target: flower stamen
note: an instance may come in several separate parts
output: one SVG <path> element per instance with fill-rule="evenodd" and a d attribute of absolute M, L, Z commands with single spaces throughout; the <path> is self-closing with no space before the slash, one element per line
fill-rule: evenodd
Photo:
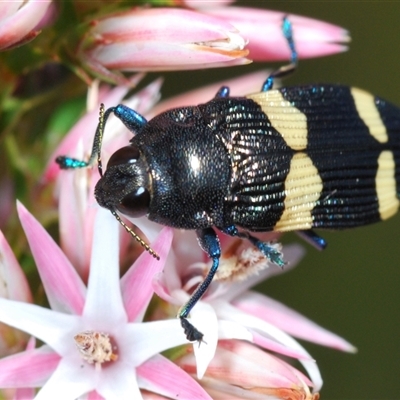
<path fill-rule="evenodd" d="M 115 351 L 116 346 L 112 344 L 112 342 L 108 334 L 101 332 L 89 331 L 85 331 L 74 336 L 74 339 L 79 352 L 84 360 L 91 364 L 95 364 L 96 369 L 101 369 L 102 364 L 106 362 L 115 361 L 118 359 L 118 355 L 113 352 L 113 347 Z"/>

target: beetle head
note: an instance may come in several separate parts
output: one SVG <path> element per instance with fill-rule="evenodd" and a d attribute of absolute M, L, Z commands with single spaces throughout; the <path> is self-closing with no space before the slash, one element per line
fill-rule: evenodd
<path fill-rule="evenodd" d="M 95 190 L 95 197 L 100 206 L 115 212 L 116 210 L 130 217 L 139 217 L 146 214 L 150 203 L 149 180 L 149 176 L 145 162 L 138 148 L 134 144 L 120 149 L 113 154 L 108 162 L 106 171 L 96 185 Z"/>

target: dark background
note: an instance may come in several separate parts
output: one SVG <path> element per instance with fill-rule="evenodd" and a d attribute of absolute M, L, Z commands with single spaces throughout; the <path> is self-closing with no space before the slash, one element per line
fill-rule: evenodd
<path fill-rule="evenodd" d="M 319 252 L 308 246 L 306 257 L 296 269 L 289 273 L 273 279 L 260 286 L 260 290 L 301 312 L 323 326 L 343 336 L 358 348 L 358 354 L 346 354 L 306 343 L 306 347 L 318 362 L 325 382 L 321 394 L 323 399 L 400 399 L 400 221 L 400 214 L 388 221 L 362 228 L 337 233 L 319 232 L 330 242 L 327 250 Z M 342 83 L 362 88 L 400 105 L 400 1 L 294 1 L 264 2 L 243 1 L 236 4 L 285 11 L 328 21 L 346 28 L 350 31 L 352 39 L 349 51 L 335 56 L 301 61 L 297 73 L 285 81 L 285 85 L 318 82 Z M 248 66 L 213 70 L 166 73 L 163 93 L 172 94 L 210 82 L 246 73 L 267 66 L 259 63 Z M 301 241 L 295 235 L 287 234 L 284 241 Z"/>

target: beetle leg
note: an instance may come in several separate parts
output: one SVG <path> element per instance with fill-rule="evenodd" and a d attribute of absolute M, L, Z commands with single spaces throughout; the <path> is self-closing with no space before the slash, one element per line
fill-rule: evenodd
<path fill-rule="evenodd" d="M 225 86 L 222 86 L 218 91 L 215 96 L 215 98 L 225 98 L 229 97 L 230 90 L 229 87 Z"/>
<path fill-rule="evenodd" d="M 236 227 L 234 225 L 224 228 L 220 228 L 221 231 L 226 234 L 248 240 L 263 253 L 266 258 L 278 266 L 282 268 L 285 264 L 282 253 L 278 250 L 270 243 L 264 242 L 246 232 L 242 232 L 238 231 Z"/>
<path fill-rule="evenodd" d="M 93 165 L 97 158 L 98 167 L 100 175 L 102 176 L 101 148 L 103 139 L 104 127 L 107 120 L 110 114 L 114 113 L 129 130 L 135 132 L 137 135 L 147 123 L 147 120 L 141 115 L 135 111 L 124 105 L 120 104 L 115 107 L 111 107 L 104 111 L 104 104 L 101 104 L 100 111 L 99 122 L 96 130 L 91 154 L 88 161 L 80 160 L 66 156 L 58 156 L 55 161 L 59 164 L 61 169 L 69 169 L 84 168 Z"/>
<path fill-rule="evenodd" d="M 124 125 L 132 132 L 136 133 L 136 134 L 140 132 L 147 123 L 147 121 L 142 115 L 130 108 L 122 104 L 120 104 L 113 108 L 113 112 L 117 118 L 119 118 Z"/>
<path fill-rule="evenodd" d="M 178 314 L 181 321 L 181 324 L 188 340 L 202 342 L 203 334 L 194 327 L 187 319 L 190 312 L 195 305 L 201 298 L 208 288 L 211 283 L 219 265 L 219 260 L 221 252 L 219 240 L 215 232 L 212 228 L 198 229 L 196 232 L 200 247 L 205 251 L 212 260 L 212 265 L 207 275 L 197 288 L 188 301 L 181 309 Z"/>
<path fill-rule="evenodd" d="M 308 243 L 314 247 L 319 250 L 323 250 L 327 247 L 327 242 L 321 237 L 312 230 L 308 229 L 309 230 L 297 230 L 296 233 L 299 236 Z"/>
<path fill-rule="evenodd" d="M 273 88 L 274 78 L 280 78 L 288 75 L 294 72 L 297 67 L 298 59 L 298 55 L 294 43 L 292 25 L 290 21 L 287 16 L 284 16 L 282 24 L 282 32 L 288 44 L 291 53 L 290 60 L 290 64 L 282 66 L 275 71 L 271 73 L 264 83 L 261 90 L 263 92 L 267 91 Z"/>
<path fill-rule="evenodd" d="M 105 112 L 104 105 L 105 104 L 101 104 L 100 109 L 98 126 L 97 126 L 93 143 L 91 154 L 88 161 L 80 160 L 66 156 L 57 156 L 56 161 L 59 165 L 61 169 L 71 169 L 84 168 L 93 165 L 97 159 L 99 172 L 102 177 L 101 149 L 103 139 L 104 127 L 106 122 L 110 114 L 114 112 L 115 107 L 110 107 Z"/>

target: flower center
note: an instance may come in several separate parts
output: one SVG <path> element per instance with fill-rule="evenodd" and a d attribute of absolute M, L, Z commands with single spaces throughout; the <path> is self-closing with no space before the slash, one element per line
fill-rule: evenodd
<path fill-rule="evenodd" d="M 116 349 L 116 345 L 112 343 L 112 339 L 108 334 L 101 332 L 89 331 L 85 331 L 74 336 L 75 343 L 82 358 L 90 364 L 95 364 L 96 369 L 101 369 L 102 364 L 107 362 L 116 361 L 119 356 L 115 353 Z"/>

